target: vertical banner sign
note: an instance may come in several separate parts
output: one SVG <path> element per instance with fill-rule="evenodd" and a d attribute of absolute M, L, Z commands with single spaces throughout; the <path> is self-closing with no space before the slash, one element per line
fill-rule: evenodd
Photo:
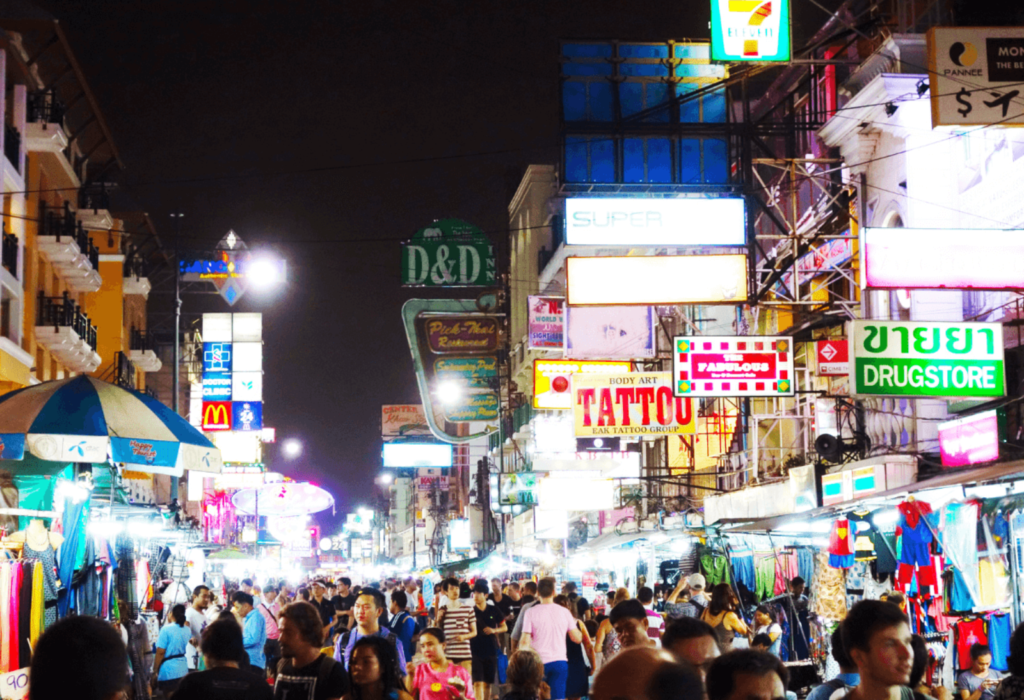
<path fill-rule="evenodd" d="M 1000 397 L 1005 395 L 1004 374 L 1004 350 L 1001 324 L 992 323 L 889 321 L 853 320 L 853 373 L 851 377 L 851 394 L 866 396 L 977 397 Z"/>
<path fill-rule="evenodd" d="M 790 59 L 790 0 L 711 0 L 711 57 L 713 61 L 754 61 L 763 62 L 786 61 Z"/>
<path fill-rule="evenodd" d="M 456 219 L 444 219 L 416 232 L 411 241 L 403 245 L 402 256 L 402 286 L 427 286 L 444 287 L 467 286 L 492 286 L 496 284 L 497 269 L 493 246 L 482 231 L 472 224 Z"/>
<path fill-rule="evenodd" d="M 674 396 L 672 389 L 672 375 L 666 372 L 597 375 L 579 374 L 572 377 L 573 406 L 576 437 L 595 437 L 619 435 L 654 435 L 691 434 L 696 432 L 696 419 L 691 400 Z"/>
<path fill-rule="evenodd" d="M 818 372 L 818 376 L 844 376 L 849 374 L 849 348 L 847 340 L 825 340 L 816 342 L 816 351 Z"/>
<path fill-rule="evenodd" d="M 993 461 L 999 459 L 999 447 L 1002 437 L 1000 414 L 993 409 L 976 415 L 938 424 L 938 433 L 942 465 L 948 467 L 957 467 Z"/>
<path fill-rule="evenodd" d="M 565 339 L 565 298 L 557 297 L 528 296 L 528 349 L 559 350 L 564 349 Z"/>
<path fill-rule="evenodd" d="M 450 403 L 441 405 L 446 420 L 453 423 L 496 420 L 498 416 L 498 396 L 492 381 L 497 379 L 497 358 L 495 354 L 499 345 L 499 325 L 496 317 L 482 315 L 436 315 L 417 318 L 415 322 L 416 331 L 428 383 L 435 391 L 441 382 L 450 382 L 458 386 L 458 396 Z"/>
<path fill-rule="evenodd" d="M 754 336 L 683 336 L 674 338 L 673 375 L 674 395 L 692 397 L 727 397 L 790 396 L 794 394 L 793 340 L 788 337 Z"/>

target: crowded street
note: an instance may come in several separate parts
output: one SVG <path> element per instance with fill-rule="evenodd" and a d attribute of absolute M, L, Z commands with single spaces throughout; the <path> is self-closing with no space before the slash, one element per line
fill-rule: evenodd
<path fill-rule="evenodd" d="M 471 6 L 445 0 L 380 3 L 164 0 L 0 0 L 0 536 L 0 700 L 1024 700 L 1024 113 L 1024 13 L 1016 3 L 960 0 L 527 0 Z"/>

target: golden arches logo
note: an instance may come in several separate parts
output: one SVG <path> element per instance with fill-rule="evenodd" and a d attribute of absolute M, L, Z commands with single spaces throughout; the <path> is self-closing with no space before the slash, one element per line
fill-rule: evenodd
<path fill-rule="evenodd" d="M 217 429 L 230 429 L 231 425 L 231 413 L 229 405 L 225 403 L 208 403 L 204 405 L 203 414 L 202 426 L 204 430 Z"/>

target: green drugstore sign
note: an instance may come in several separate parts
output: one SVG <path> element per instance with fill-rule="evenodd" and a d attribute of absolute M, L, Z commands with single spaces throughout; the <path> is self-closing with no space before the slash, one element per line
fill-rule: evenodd
<path fill-rule="evenodd" d="M 858 320 L 852 322 L 852 394 L 864 396 L 973 397 L 1000 397 L 1005 395 L 1003 338 L 1001 324 Z"/>

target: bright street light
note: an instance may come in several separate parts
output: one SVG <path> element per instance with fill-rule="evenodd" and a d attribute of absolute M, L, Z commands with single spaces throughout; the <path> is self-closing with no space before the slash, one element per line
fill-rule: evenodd
<path fill-rule="evenodd" d="M 439 401 L 445 405 L 454 405 L 460 401 L 463 393 L 460 385 L 454 381 L 444 381 L 439 383 L 437 389 L 437 396 Z"/>
<path fill-rule="evenodd" d="M 291 459 L 298 457 L 302 453 L 303 449 L 302 443 L 295 439 L 288 439 L 283 444 L 283 451 L 285 456 Z"/>
<path fill-rule="evenodd" d="M 267 289 L 280 285 L 284 280 L 282 260 L 268 257 L 258 257 L 247 263 L 245 267 L 245 276 L 248 283 L 257 288 Z"/>
<path fill-rule="evenodd" d="M 377 477 L 378 483 L 386 485 L 391 483 L 393 479 L 392 474 L 384 473 Z"/>

